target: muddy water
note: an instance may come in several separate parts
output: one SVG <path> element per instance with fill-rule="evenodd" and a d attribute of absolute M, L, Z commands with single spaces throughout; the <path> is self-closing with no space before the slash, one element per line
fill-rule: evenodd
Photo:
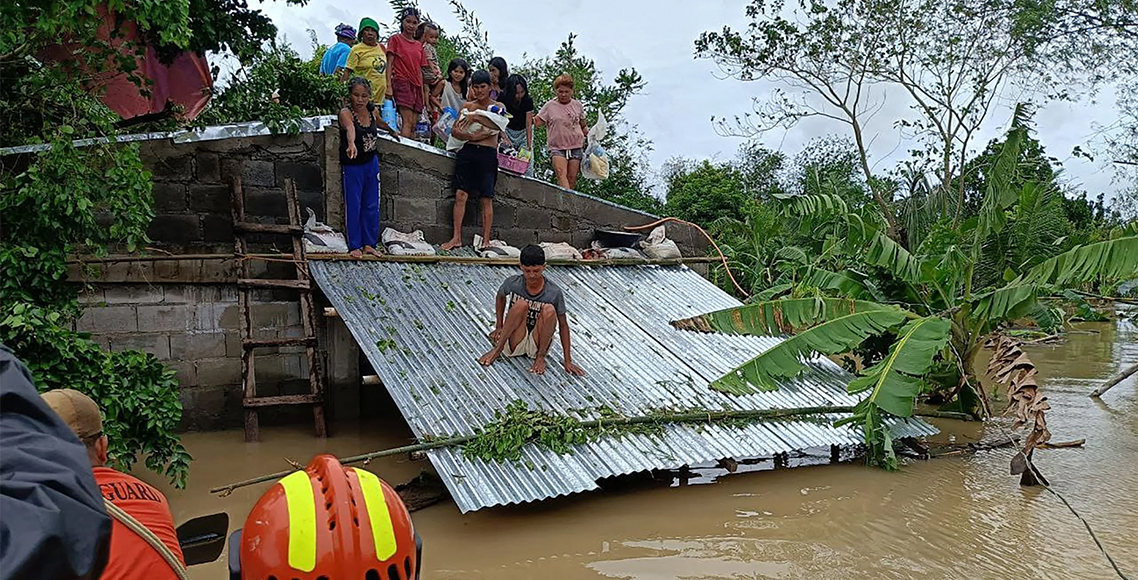
<path fill-rule="evenodd" d="M 415 524 L 425 541 L 424 579 L 581 578 L 661 580 L 688 578 L 890 578 L 953 579 L 1053 578 L 1108 579 L 1117 577 L 1077 519 L 1055 497 L 1039 489 L 1023 489 L 1007 474 L 1010 451 L 998 450 L 977 455 L 912 463 L 896 474 L 850 465 L 808 467 L 726 476 L 709 485 L 678 485 L 676 481 L 630 478 L 602 491 L 531 505 L 485 510 L 462 516 L 450 501 L 414 513 Z M 1087 438 L 1085 449 L 1040 450 L 1036 462 L 1060 493 L 1087 519 L 1126 574 L 1138 578 L 1138 380 L 1131 378 L 1097 402 L 1085 397 L 1097 383 L 1138 358 L 1138 329 L 1128 323 L 1083 325 L 1061 345 L 1030 347 L 1054 408 L 1048 419 L 1056 441 Z M 189 490 L 168 492 L 178 520 L 226 509 L 237 527 L 265 485 L 248 488 L 221 500 L 208 495 L 209 487 L 284 468 L 283 456 L 303 461 L 318 451 L 346 454 L 404 444 L 409 432 L 399 418 L 338 427 L 336 436 L 322 443 L 312 439 L 306 426 L 266 430 L 261 444 L 245 445 L 237 431 L 186 435 L 183 440 L 195 458 Z M 391 481 L 405 481 L 427 465 L 402 458 L 373 463 L 368 467 Z M 941 421 L 942 437 L 954 436 L 959 443 L 984 436 L 977 424 Z M 224 563 L 192 568 L 194 579 L 224 578 Z"/>

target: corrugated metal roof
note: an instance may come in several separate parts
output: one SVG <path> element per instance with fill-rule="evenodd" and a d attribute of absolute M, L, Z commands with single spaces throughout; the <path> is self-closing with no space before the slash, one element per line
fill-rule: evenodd
<path fill-rule="evenodd" d="M 417 437 L 475 433 L 511 402 L 522 399 L 530 406 L 590 420 L 602 405 L 630 417 L 661 409 L 759 409 L 856 404 L 859 399 L 844 392 L 848 375 L 825 357 L 814 360 L 806 373 L 775 391 L 735 397 L 708 389 L 709 382 L 778 342 L 778 338 L 698 334 L 674 329 L 668 322 L 740 303 L 686 267 L 550 267 L 546 275 L 565 289 L 575 361 L 590 374 L 579 379 L 562 371 L 560 346 L 555 341 L 546 375 L 531 375 L 526 360 L 503 360 L 486 369 L 475 360 L 490 347 L 486 336 L 495 321 L 493 298 L 503 279 L 517 271 L 510 267 L 461 264 L 419 264 L 354 261 L 314 261 L 309 264 L 314 277 L 347 324 Z M 834 444 L 851 445 L 862 442 L 860 432 L 821 419 L 756 423 L 742 428 L 719 425 L 668 425 L 661 434 L 612 437 L 576 447 L 566 456 L 531 445 L 524 448 L 522 462 L 489 462 L 466 459 L 458 448 L 437 450 L 427 453 L 463 513 L 485 507 L 538 500 L 597 488 L 598 479 L 652 469 L 665 469 L 727 458 L 755 457 Z M 897 436 L 930 435 L 937 430 L 920 420 L 907 420 L 893 425 Z"/>

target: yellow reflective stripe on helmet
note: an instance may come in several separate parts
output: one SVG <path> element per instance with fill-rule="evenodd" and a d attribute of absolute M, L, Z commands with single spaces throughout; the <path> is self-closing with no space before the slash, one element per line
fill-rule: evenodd
<path fill-rule="evenodd" d="M 377 558 L 382 561 L 386 560 L 395 554 L 397 546 L 393 524 L 391 520 L 383 489 L 377 476 L 370 472 L 362 469 L 352 468 L 357 474 L 371 525 Z"/>
<path fill-rule="evenodd" d="M 280 483 L 284 489 L 289 519 L 288 554 L 289 567 L 306 572 L 312 572 L 316 565 L 317 546 L 316 529 L 316 507 L 314 493 L 309 475 L 303 471 L 298 471 L 280 480 Z"/>

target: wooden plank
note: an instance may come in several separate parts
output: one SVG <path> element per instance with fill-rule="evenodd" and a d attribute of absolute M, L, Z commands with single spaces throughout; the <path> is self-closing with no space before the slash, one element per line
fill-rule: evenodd
<path fill-rule="evenodd" d="M 247 410 L 251 408 L 305 404 L 314 404 L 319 405 L 323 403 L 322 398 L 316 395 L 308 394 L 302 394 L 300 395 L 289 395 L 246 398 L 242 404 Z"/>
<path fill-rule="evenodd" d="M 310 291 L 310 283 L 306 280 L 283 280 L 261 279 L 242 278 L 237 280 L 237 284 L 239 288 L 278 288 Z"/>
<path fill-rule="evenodd" d="M 307 254 L 308 261 L 366 261 L 400 263 L 447 263 L 504 266 L 518 266 L 518 259 L 502 258 L 486 258 L 470 256 L 452 256 L 446 255 L 424 256 L 400 256 L 392 255 L 378 256 L 366 255 L 360 258 L 353 258 L 346 254 L 313 254 Z M 547 265 L 564 266 L 628 266 L 651 265 L 672 265 L 714 263 L 722 263 L 720 257 L 701 256 L 675 259 L 651 259 L 639 260 L 633 259 L 577 260 L 553 259 L 547 261 Z"/>
<path fill-rule="evenodd" d="M 267 347 L 292 346 L 315 346 L 317 342 L 316 337 L 293 337 L 291 338 L 269 339 L 244 339 L 242 342 L 243 348 L 248 349 Z"/>
<path fill-rule="evenodd" d="M 299 236 L 303 234 L 303 227 L 301 226 L 278 224 L 265 224 L 249 222 L 235 222 L 234 227 L 235 231 L 246 233 L 278 234 L 285 235 Z"/>

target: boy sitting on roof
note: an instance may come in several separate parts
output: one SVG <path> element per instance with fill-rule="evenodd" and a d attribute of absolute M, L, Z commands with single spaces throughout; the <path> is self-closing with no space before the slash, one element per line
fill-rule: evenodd
<path fill-rule="evenodd" d="M 572 361 L 570 339 L 564 296 L 561 288 L 544 277 L 545 261 L 544 249 L 534 245 L 528 245 L 520 251 L 521 274 L 511 276 L 504 281 L 497 293 L 496 300 L 496 328 L 489 336 L 494 348 L 478 359 L 483 366 L 489 366 L 500 356 L 514 357 L 524 355 L 535 359 L 529 371 L 539 375 L 545 372 L 545 359 L 552 342 L 554 330 L 558 329 L 563 350 L 564 368 L 571 375 L 582 376 L 586 373 Z"/>

